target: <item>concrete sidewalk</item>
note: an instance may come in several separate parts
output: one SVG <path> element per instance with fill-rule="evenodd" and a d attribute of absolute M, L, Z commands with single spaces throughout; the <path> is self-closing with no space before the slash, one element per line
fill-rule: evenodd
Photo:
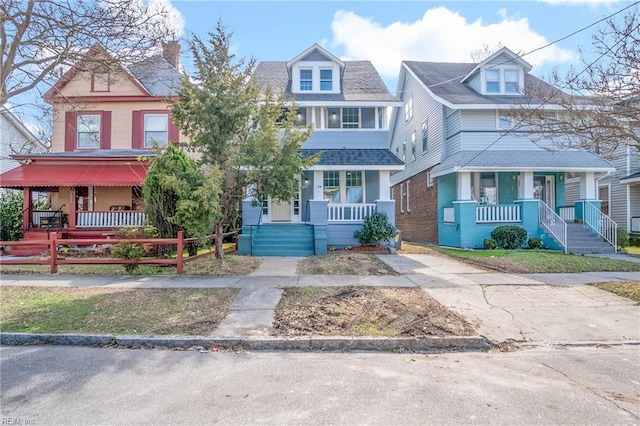
<path fill-rule="evenodd" d="M 228 316 L 209 338 L 240 339 L 269 339 L 267 329 L 284 288 L 289 287 L 360 285 L 368 286 L 421 287 L 442 304 L 460 314 L 477 327 L 479 334 L 496 343 L 511 340 L 543 344 L 566 343 L 578 344 L 590 342 L 609 343 L 640 343 L 640 310 L 635 302 L 586 285 L 597 282 L 639 279 L 638 273 L 603 272 L 575 274 L 505 274 L 485 271 L 448 258 L 423 254 L 407 255 L 381 255 L 377 256 L 402 275 L 387 276 L 296 275 L 296 267 L 299 258 L 277 257 L 263 258 L 259 269 L 246 276 L 217 277 L 201 276 L 75 276 L 53 275 L 1 275 L 1 284 L 13 286 L 110 287 L 151 288 L 242 288 Z"/>

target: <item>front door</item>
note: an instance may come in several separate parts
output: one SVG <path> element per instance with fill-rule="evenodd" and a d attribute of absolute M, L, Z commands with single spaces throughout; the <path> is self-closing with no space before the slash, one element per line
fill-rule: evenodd
<path fill-rule="evenodd" d="M 534 176 L 534 197 L 545 202 L 550 208 L 555 210 L 555 177 L 551 175 L 549 176 Z"/>
<path fill-rule="evenodd" d="M 281 222 L 286 221 L 286 222 L 291 221 L 291 206 L 289 202 L 274 200 L 271 206 L 272 207 L 271 212 L 271 221 L 277 222 Z"/>

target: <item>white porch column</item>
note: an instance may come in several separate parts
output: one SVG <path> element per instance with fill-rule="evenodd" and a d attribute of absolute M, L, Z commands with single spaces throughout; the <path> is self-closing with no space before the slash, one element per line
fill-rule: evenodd
<path fill-rule="evenodd" d="M 521 173 L 521 179 L 520 186 L 518 190 L 519 199 L 534 199 L 534 176 L 532 171 L 528 171 Z"/>
<path fill-rule="evenodd" d="M 311 122 L 313 129 L 318 128 L 316 121 L 316 107 L 312 107 L 311 110 Z"/>
<path fill-rule="evenodd" d="M 315 170 L 314 172 L 314 176 L 313 183 L 314 181 L 313 195 L 313 199 L 316 200 L 324 200 L 323 185 L 323 171 Z"/>
<path fill-rule="evenodd" d="M 386 170 L 382 170 L 378 172 L 379 174 L 379 191 L 378 200 L 385 201 L 390 200 L 390 186 L 391 188 L 390 179 L 390 171 Z"/>
<path fill-rule="evenodd" d="M 324 107 L 320 107 L 320 126 L 316 128 L 323 129 L 325 128 L 325 109 Z"/>
<path fill-rule="evenodd" d="M 379 129 L 379 125 L 378 127 L 379 121 L 379 108 L 376 108 L 374 109 L 375 113 L 375 117 L 374 115 L 375 122 L 374 127 L 375 129 Z"/>
<path fill-rule="evenodd" d="M 457 172 L 457 200 L 472 200 L 471 187 L 471 172 Z"/>
<path fill-rule="evenodd" d="M 593 200 L 597 199 L 597 187 L 594 172 L 586 172 L 580 174 L 580 200 Z"/>

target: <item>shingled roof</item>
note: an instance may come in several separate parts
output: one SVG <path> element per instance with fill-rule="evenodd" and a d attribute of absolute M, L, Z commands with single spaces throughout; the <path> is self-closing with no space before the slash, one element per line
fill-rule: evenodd
<path fill-rule="evenodd" d="M 300 94 L 293 94 L 291 90 L 291 81 L 286 61 L 262 61 L 257 66 L 251 79 L 264 89 L 269 85 L 277 93 L 284 93 L 286 98 L 295 98 L 296 102 L 313 101 L 370 101 L 399 102 L 399 99 L 391 94 L 380 76 L 370 61 L 346 61 L 342 78 L 341 93 L 335 94 L 310 93 Z"/>
<path fill-rule="evenodd" d="M 401 160 L 388 150 L 384 149 L 302 149 L 300 152 L 302 157 L 307 158 L 318 153 L 322 154 L 316 165 L 327 166 L 327 165 L 344 166 L 368 166 L 372 165 L 379 166 L 403 166 L 404 164 Z"/>
<path fill-rule="evenodd" d="M 532 101 L 529 97 L 508 95 L 484 95 L 477 92 L 465 83 L 461 83 L 462 79 L 478 65 L 474 63 L 447 63 L 435 62 L 403 61 L 404 65 L 436 96 L 454 105 L 472 105 L 493 104 L 497 105 L 512 104 L 521 104 Z M 555 87 L 530 74 L 525 73 L 524 88 L 533 88 L 552 91 L 557 91 Z"/>

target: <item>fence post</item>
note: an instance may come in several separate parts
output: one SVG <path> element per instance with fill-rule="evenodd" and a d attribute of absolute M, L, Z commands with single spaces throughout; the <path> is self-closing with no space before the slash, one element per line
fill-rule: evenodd
<path fill-rule="evenodd" d="M 57 234 L 55 233 L 51 236 L 50 243 L 50 273 L 52 274 L 57 273 L 57 249 L 56 238 Z"/>
<path fill-rule="evenodd" d="M 184 232 L 182 231 L 178 231 L 177 244 L 177 274 L 182 274 L 183 268 L 183 257 L 184 245 L 183 241 L 184 237 Z"/>

